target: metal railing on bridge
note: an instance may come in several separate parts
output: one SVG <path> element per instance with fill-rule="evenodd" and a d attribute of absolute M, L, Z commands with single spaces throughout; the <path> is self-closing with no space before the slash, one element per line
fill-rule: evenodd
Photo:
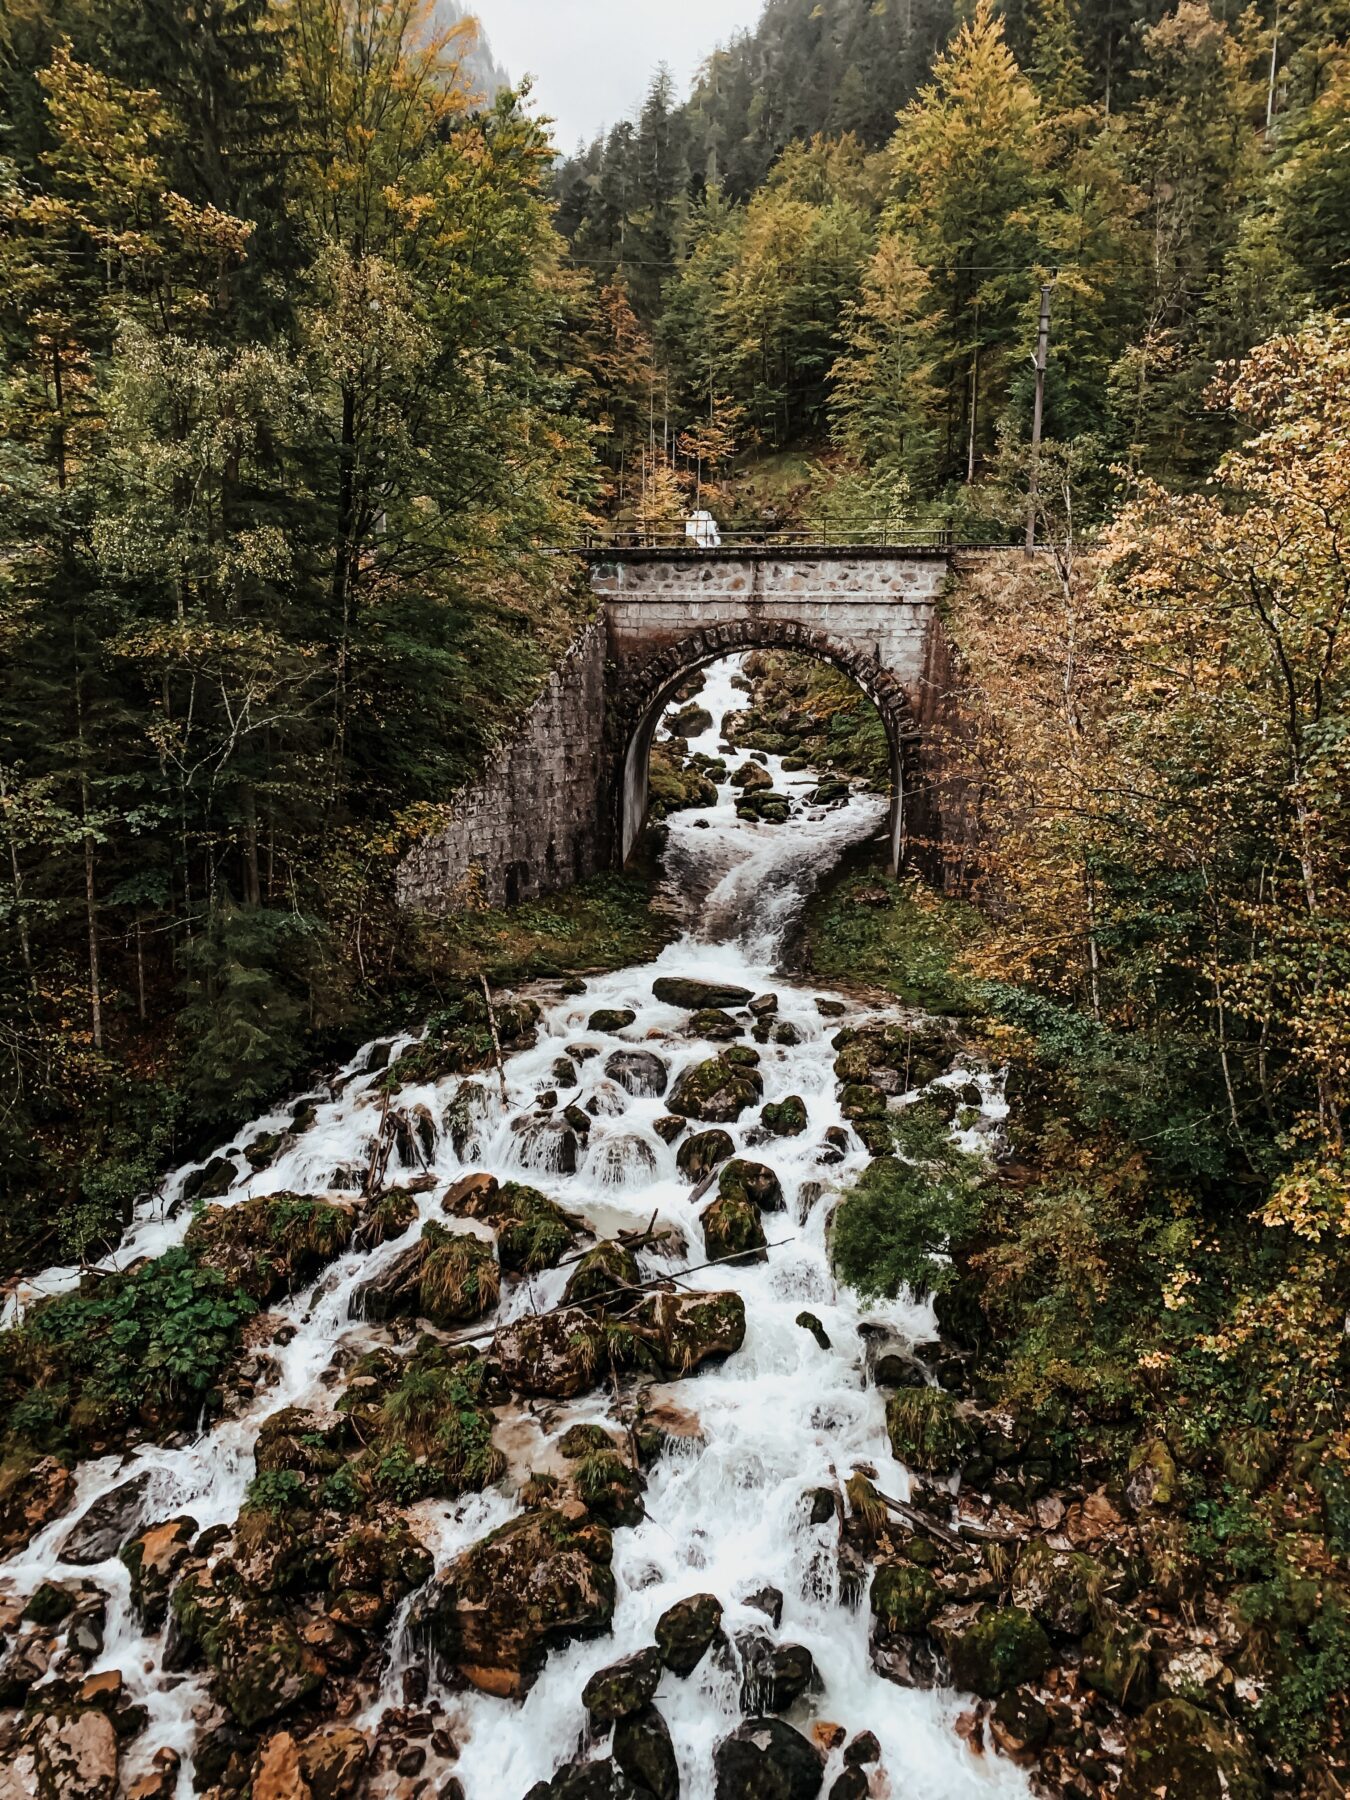
<path fill-rule="evenodd" d="M 856 549 L 870 551 L 897 550 L 944 552 L 966 547 L 951 522 L 917 526 L 892 519 L 822 514 L 785 524 L 770 520 L 738 525 L 692 526 L 685 517 L 635 524 L 604 524 L 587 532 L 579 548 L 592 555 L 608 552 L 722 553 L 739 550 L 774 549 L 815 550 Z"/>

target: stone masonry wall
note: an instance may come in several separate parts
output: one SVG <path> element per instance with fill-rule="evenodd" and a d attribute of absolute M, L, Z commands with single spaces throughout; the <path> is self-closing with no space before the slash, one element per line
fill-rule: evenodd
<path fill-rule="evenodd" d="M 506 745 L 481 777 L 452 800 L 449 823 L 409 853 L 398 873 L 398 899 L 405 908 L 442 912 L 477 903 L 498 906 L 538 897 L 595 873 L 612 861 L 612 781 L 605 758 L 605 696 L 606 624 L 601 615 L 577 639 Z"/>

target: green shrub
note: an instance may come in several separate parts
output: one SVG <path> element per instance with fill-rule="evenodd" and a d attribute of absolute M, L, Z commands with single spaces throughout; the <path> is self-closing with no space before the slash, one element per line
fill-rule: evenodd
<path fill-rule="evenodd" d="M 952 1279 L 951 1265 L 942 1256 L 949 1244 L 971 1230 L 978 1213 L 977 1165 L 954 1150 L 943 1165 L 917 1167 L 887 1156 L 876 1159 L 844 1197 L 834 1215 L 831 1240 L 832 1257 L 837 1273 L 866 1297 L 894 1298 L 903 1287 L 918 1295 L 943 1289 Z"/>

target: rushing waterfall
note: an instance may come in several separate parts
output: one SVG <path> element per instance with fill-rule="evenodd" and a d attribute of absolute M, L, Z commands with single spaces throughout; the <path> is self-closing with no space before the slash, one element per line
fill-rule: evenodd
<path fill-rule="evenodd" d="M 207 1678 L 163 1669 L 163 1636 L 142 1634 L 128 1599 L 128 1572 L 116 1558 L 76 1571 L 61 1564 L 59 1547 L 87 1504 L 115 1483 L 146 1475 L 143 1521 L 189 1513 L 200 1528 L 233 1524 L 254 1471 L 252 1449 L 262 1421 L 284 1407 L 322 1399 L 321 1377 L 339 1351 L 388 1340 L 381 1327 L 349 1318 L 352 1291 L 414 1241 L 451 1181 L 471 1169 L 528 1181 L 581 1217 L 598 1238 L 664 1225 L 667 1242 L 638 1253 L 643 1276 L 678 1274 L 686 1287 L 739 1293 L 747 1315 L 744 1346 L 719 1365 L 650 1391 L 680 1422 L 680 1434 L 649 1471 L 642 1522 L 615 1530 L 613 1633 L 556 1650 L 522 1702 L 442 1686 L 433 1667 L 430 1692 L 455 1753 L 426 1763 L 429 1796 L 452 1774 L 469 1800 L 518 1800 L 585 1745 L 582 1689 L 590 1674 L 652 1642 L 654 1622 L 673 1602 L 702 1591 L 720 1597 L 728 1640 L 749 1629 L 809 1649 L 824 1686 L 790 1716 L 877 1734 L 884 1771 L 870 1791 L 916 1800 L 1027 1792 L 1025 1775 L 995 1755 L 974 1756 L 952 1729 L 963 1700 L 951 1691 L 901 1688 L 872 1669 L 866 1602 L 841 1590 L 837 1518 L 813 1524 L 802 1498 L 809 1488 L 840 1488 L 859 1465 L 902 1501 L 908 1477 L 890 1453 L 882 1395 L 869 1379 L 865 1342 L 925 1343 L 935 1335 L 930 1308 L 906 1301 L 867 1309 L 833 1280 L 826 1242 L 831 1192 L 853 1181 L 869 1160 L 841 1114 L 830 1039 L 842 1025 L 885 1016 L 783 978 L 774 960 L 813 883 L 847 847 L 876 834 L 886 802 L 866 792 L 827 807 L 807 800 L 819 777 L 766 757 L 767 774 L 794 803 L 788 824 L 758 824 L 737 816 L 735 788 L 722 782 L 715 805 L 671 819 L 665 861 L 665 899 L 685 915 L 686 933 L 651 965 L 590 979 L 579 994 L 541 983 L 538 1042 L 505 1061 L 506 1106 L 492 1080 L 451 1078 L 402 1091 L 400 1106 L 426 1106 L 433 1136 L 426 1168 L 395 1150 L 388 1181 L 420 1176 L 417 1219 L 392 1242 L 339 1257 L 316 1286 L 279 1307 L 293 1328 L 269 1347 L 276 1374 L 243 1409 L 196 1438 L 84 1465 L 75 1506 L 0 1569 L 0 1580 L 23 1596 L 44 1580 L 79 1575 L 109 1594 L 105 1647 L 95 1669 L 116 1669 L 151 1719 L 123 1766 L 129 1778 L 163 1745 L 183 1754 L 180 1795 L 190 1795 L 194 1721 Z M 720 1047 L 690 1034 L 688 1012 L 653 997 L 659 976 L 692 976 L 776 996 L 775 1030 L 759 1051 L 764 1103 L 801 1097 L 807 1128 L 794 1136 L 766 1137 L 755 1108 L 724 1130 L 779 1178 L 785 1206 L 766 1215 L 767 1261 L 681 1272 L 704 1261 L 698 1211 L 672 1146 L 655 1128 L 667 1104 L 605 1075 L 613 1051 L 639 1049 L 659 1056 L 671 1081 Z M 379 1126 L 381 1097 L 369 1045 L 314 1099 L 314 1122 L 261 1174 L 243 1156 L 249 1143 L 286 1125 L 292 1108 L 259 1119 L 235 1140 L 238 1175 L 224 1203 L 272 1192 L 329 1193 L 336 1170 L 366 1167 Z M 570 1425 L 620 1423 L 620 1396 L 602 1389 L 560 1403 L 498 1407 L 498 1438 L 511 1470 L 500 1484 L 458 1502 L 421 1501 L 408 1516 L 439 1565 L 521 1510 L 517 1487 Z M 713 1749 L 741 1719 L 742 1673 L 734 1653 L 661 1683 L 654 1702 L 671 1729 L 685 1800 L 713 1800 Z M 405 1610 L 391 1625 L 384 1670 L 352 1722 L 373 1731 L 429 1656 Z M 181 1242 L 191 1220 L 181 1170 L 133 1222 L 116 1260 L 121 1267 Z M 537 1107 L 568 1050 L 577 1050 L 574 1099 L 593 1119 L 578 1154 L 564 1158 Z M 717 756 L 724 716 L 744 702 L 735 659 L 711 669 L 699 699 L 715 722 L 689 749 Z M 568 1271 L 555 1269 L 503 1285 L 500 1320 L 557 1305 Z M 1004 1110 L 996 1077 L 962 1069 L 942 1079 L 979 1086 L 984 1101 L 969 1141 L 991 1137 Z M 56 1268 L 25 1287 L 20 1302 L 71 1287 L 79 1271 Z M 779 1622 L 751 1603 L 766 1588 L 782 1593 Z M 613 1032 L 589 1027 L 597 1011 L 633 1016 Z M 821 1322 L 829 1348 L 796 1321 L 805 1307 Z M 826 1774 L 826 1791 L 842 1765 L 836 1746 Z"/>

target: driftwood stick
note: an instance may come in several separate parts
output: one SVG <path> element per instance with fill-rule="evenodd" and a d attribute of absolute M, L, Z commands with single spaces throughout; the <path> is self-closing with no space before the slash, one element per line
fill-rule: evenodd
<path fill-rule="evenodd" d="M 965 1540 L 952 1529 L 933 1520 L 927 1515 L 910 1506 L 895 1499 L 876 1488 L 873 1483 L 873 1491 L 881 1502 L 894 1512 L 911 1528 L 933 1536 L 952 1547 L 963 1548 Z"/>
<path fill-rule="evenodd" d="M 509 1110 L 509 1095 L 495 1013 L 489 986 L 485 975 L 480 972 L 480 983 L 485 1000 L 495 1063 L 498 1074 L 501 1098 L 504 1110 Z"/>

